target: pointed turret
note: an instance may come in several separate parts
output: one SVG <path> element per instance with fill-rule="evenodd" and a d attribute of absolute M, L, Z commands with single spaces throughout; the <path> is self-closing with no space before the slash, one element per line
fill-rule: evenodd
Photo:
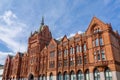
<path fill-rule="evenodd" d="M 32 32 L 31 30 L 31 35 L 29 36 L 32 36 Z"/>
<path fill-rule="evenodd" d="M 44 17 L 42 16 L 41 26 L 44 25 Z"/>
<path fill-rule="evenodd" d="M 42 17 L 41 24 L 39 30 L 39 32 L 42 31 L 42 30 L 44 26 L 44 17 Z"/>

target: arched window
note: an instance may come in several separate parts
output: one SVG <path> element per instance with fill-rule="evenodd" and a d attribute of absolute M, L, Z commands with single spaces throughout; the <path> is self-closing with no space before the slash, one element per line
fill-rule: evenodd
<path fill-rule="evenodd" d="M 64 51 L 64 56 L 67 56 L 68 54 L 68 50 L 66 48 Z"/>
<path fill-rule="evenodd" d="M 50 79 L 48 80 L 53 80 L 53 75 L 54 74 L 50 73 Z"/>
<path fill-rule="evenodd" d="M 105 60 L 105 54 L 104 50 L 101 50 L 102 60 Z"/>
<path fill-rule="evenodd" d="M 85 75 L 85 80 L 90 80 L 89 71 L 90 70 L 86 70 Z"/>
<path fill-rule="evenodd" d="M 108 67 L 105 71 L 105 80 L 112 80 L 112 74 L 109 68 Z"/>
<path fill-rule="evenodd" d="M 93 32 L 96 33 L 100 32 L 102 30 L 99 28 L 100 26 L 96 24 L 92 25 L 94 26 L 98 26 L 96 27 L 95 27 Z"/>
<path fill-rule="evenodd" d="M 72 80 L 76 80 L 76 76 L 74 72 L 75 71 L 71 71 L 70 75 L 70 79 Z"/>
<path fill-rule="evenodd" d="M 69 77 L 66 71 L 65 73 L 64 71 L 63 80 L 69 80 Z"/>
<path fill-rule="evenodd" d="M 76 48 L 76 53 L 80 52 L 79 51 L 79 45 L 77 45 Z"/>
<path fill-rule="evenodd" d="M 94 53 L 94 57 L 95 61 L 97 61 L 97 57 L 95 56 L 97 56 L 95 51 Z"/>
<path fill-rule="evenodd" d="M 81 71 L 79 70 L 77 74 L 77 80 L 83 80 L 83 75 Z"/>
<path fill-rule="evenodd" d="M 97 50 L 97 59 L 98 61 L 102 59 L 101 58 L 100 55 L 101 57 L 100 51 L 101 50 Z"/>
<path fill-rule="evenodd" d="M 40 75 L 39 80 L 42 80 L 42 76 L 41 77 Z"/>
<path fill-rule="evenodd" d="M 96 68 L 94 71 L 94 80 L 100 80 L 100 74 L 98 70 Z"/>
<path fill-rule="evenodd" d="M 100 39 L 100 45 L 104 45 L 102 37 Z"/>
<path fill-rule="evenodd" d="M 73 48 L 71 46 L 70 48 L 70 54 L 74 53 L 73 52 Z"/>
<path fill-rule="evenodd" d="M 99 45 L 99 41 L 98 37 L 95 41 L 95 45 L 98 46 Z"/>
<path fill-rule="evenodd" d="M 85 52 L 87 49 L 86 44 L 86 42 L 83 47 Z"/>
<path fill-rule="evenodd" d="M 58 80 L 62 80 L 62 75 L 60 71 L 58 74 Z"/>
<path fill-rule="evenodd" d="M 74 64 L 74 57 L 70 57 L 70 66 L 73 66 Z"/>
<path fill-rule="evenodd" d="M 82 46 L 80 44 L 79 49 L 81 53 L 82 51 Z"/>
<path fill-rule="evenodd" d="M 60 50 L 58 50 L 58 56 L 61 56 L 62 55 L 62 51 Z"/>
<path fill-rule="evenodd" d="M 44 76 L 43 74 L 42 80 L 46 80 L 45 74 Z"/>

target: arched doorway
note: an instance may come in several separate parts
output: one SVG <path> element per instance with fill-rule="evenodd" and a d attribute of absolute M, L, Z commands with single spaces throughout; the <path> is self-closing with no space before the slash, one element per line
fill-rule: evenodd
<path fill-rule="evenodd" d="M 28 80 L 34 80 L 34 77 L 31 73 L 28 78 Z"/>
<path fill-rule="evenodd" d="M 85 80 L 90 80 L 89 70 L 87 69 L 85 72 Z"/>
<path fill-rule="evenodd" d="M 60 71 L 58 74 L 58 79 L 56 80 L 62 80 L 62 75 Z"/>
<path fill-rule="evenodd" d="M 69 80 L 69 76 L 66 71 L 65 71 L 63 75 L 63 80 Z"/>
<path fill-rule="evenodd" d="M 53 75 L 54 74 L 50 73 L 50 79 L 48 80 L 53 80 Z"/>
<path fill-rule="evenodd" d="M 97 68 L 96 70 L 95 68 L 94 73 L 94 80 L 100 80 L 100 74 Z"/>
<path fill-rule="evenodd" d="M 70 76 L 70 80 L 76 80 L 76 76 L 74 72 L 75 71 L 71 71 Z"/>
<path fill-rule="evenodd" d="M 105 71 L 105 80 L 112 80 L 112 73 L 110 69 L 108 68 L 106 68 Z"/>
<path fill-rule="evenodd" d="M 81 70 L 80 69 L 77 73 L 77 80 L 83 80 L 83 74 Z"/>

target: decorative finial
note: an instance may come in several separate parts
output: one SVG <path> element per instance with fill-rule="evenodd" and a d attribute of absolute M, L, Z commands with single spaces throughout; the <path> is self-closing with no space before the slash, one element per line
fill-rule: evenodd
<path fill-rule="evenodd" d="M 44 16 L 42 16 L 41 26 L 42 25 L 44 25 Z"/>

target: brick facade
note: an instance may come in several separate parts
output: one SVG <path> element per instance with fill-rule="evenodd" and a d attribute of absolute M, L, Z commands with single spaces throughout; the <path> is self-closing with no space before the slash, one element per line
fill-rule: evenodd
<path fill-rule="evenodd" d="M 80 34 L 76 33 L 76 35 L 68 39 L 66 35 L 61 39 L 57 40 L 53 38 L 49 29 L 47 25 L 44 24 L 44 20 L 42 19 L 41 25 L 39 30 L 32 33 L 28 40 L 28 48 L 27 52 L 23 53 L 18 52 L 14 57 L 10 55 L 7 57 L 4 68 L 3 80 L 13 80 L 17 79 L 22 80 L 119 80 L 120 70 L 120 35 L 112 29 L 111 24 L 107 24 L 95 17 L 93 17 L 87 29 L 84 33 Z"/>

